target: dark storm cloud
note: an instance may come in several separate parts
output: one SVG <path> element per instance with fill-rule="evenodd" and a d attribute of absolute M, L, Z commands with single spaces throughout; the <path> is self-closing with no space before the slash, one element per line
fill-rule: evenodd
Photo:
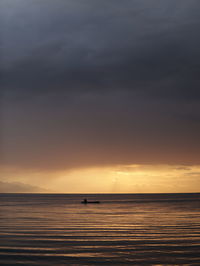
<path fill-rule="evenodd" d="M 97 90 L 120 89 L 143 90 L 158 95 L 170 95 L 180 97 L 199 97 L 199 75 L 200 65 L 199 61 L 200 55 L 199 47 L 200 43 L 199 33 L 199 18 L 200 4 L 196 1 L 147 1 L 126 1 L 122 4 L 118 1 L 101 2 L 97 1 L 56 1 L 14 1 L 2 1 L 1 5 L 2 21 L 2 62 L 3 84 L 6 89 L 41 90 L 47 91 L 52 90 L 61 90 L 68 93 L 75 90 Z"/>
<path fill-rule="evenodd" d="M 199 1 L 177 0 L 146 1 L 142 0 L 126 1 L 60 1 L 5 0 L 0 2 L 1 27 L 0 31 L 1 59 L 1 87 L 3 91 L 4 146 L 5 162 L 30 167 L 58 168 L 100 164 L 164 162 L 188 163 L 199 162 L 200 104 L 199 76 L 200 72 L 200 20 L 199 16 L 200 6 Z"/>

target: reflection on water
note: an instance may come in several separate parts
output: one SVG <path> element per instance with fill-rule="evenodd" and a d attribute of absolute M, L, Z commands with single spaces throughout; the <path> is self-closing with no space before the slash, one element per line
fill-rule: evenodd
<path fill-rule="evenodd" d="M 11 194 L 0 194 L 0 265 L 7 265 L 109 265 L 113 264 L 122 265 L 200 265 L 200 194 L 167 194 L 109 195 L 89 195 Z M 83 198 L 91 200 L 100 200 L 102 204 L 80 204 Z"/>

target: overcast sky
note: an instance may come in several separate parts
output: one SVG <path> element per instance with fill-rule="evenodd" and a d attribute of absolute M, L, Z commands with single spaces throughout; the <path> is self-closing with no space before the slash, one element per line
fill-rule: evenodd
<path fill-rule="evenodd" d="M 136 164 L 200 164 L 200 39 L 200 0 L 113 0 L 108 1 L 86 0 L 0 0 L 0 20 L 1 120 L 1 167 L 13 167 L 21 169 L 62 170 L 82 167 Z"/>

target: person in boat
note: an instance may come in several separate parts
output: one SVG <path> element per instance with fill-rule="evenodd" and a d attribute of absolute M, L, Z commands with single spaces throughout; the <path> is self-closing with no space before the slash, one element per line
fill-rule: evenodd
<path fill-rule="evenodd" d="M 83 203 L 87 204 L 88 202 L 86 198 L 85 200 L 84 198 Z"/>

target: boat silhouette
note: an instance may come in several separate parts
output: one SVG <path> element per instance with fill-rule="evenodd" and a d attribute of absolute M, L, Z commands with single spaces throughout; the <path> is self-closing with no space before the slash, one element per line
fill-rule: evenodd
<path fill-rule="evenodd" d="M 89 201 L 86 199 L 85 199 L 80 203 L 85 204 L 99 204 L 101 202 L 99 201 Z"/>

